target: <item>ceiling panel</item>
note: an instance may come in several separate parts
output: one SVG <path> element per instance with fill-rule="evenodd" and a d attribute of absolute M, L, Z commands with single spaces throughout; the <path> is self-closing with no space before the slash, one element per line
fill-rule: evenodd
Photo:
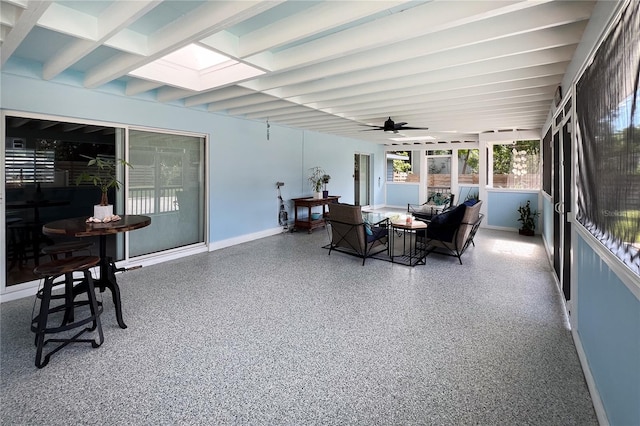
<path fill-rule="evenodd" d="M 2 65 L 13 59 L 28 60 L 44 69 L 42 78 L 51 79 L 64 72 L 83 75 L 85 87 L 92 89 L 115 80 L 126 86 L 127 96 L 154 96 L 158 102 L 179 102 L 186 107 L 207 111 L 363 139 L 382 144 L 397 144 L 389 139 L 398 135 L 366 130 L 366 125 L 382 125 L 387 118 L 430 129 L 407 131 L 409 136 L 431 136 L 438 140 L 469 140 L 471 134 L 518 129 L 540 130 L 545 121 L 557 86 L 561 83 L 596 1 L 439 1 L 280 1 L 209 1 L 139 0 L 134 4 L 110 0 L 27 2 L 23 10 L 7 0 L 0 0 L 2 32 Z M 266 71 L 263 75 L 227 83 L 222 87 L 201 91 L 181 90 L 160 81 L 152 81 L 128 75 L 137 67 L 150 64 L 192 42 Z M 72 16 L 86 16 L 86 25 L 80 25 Z"/>

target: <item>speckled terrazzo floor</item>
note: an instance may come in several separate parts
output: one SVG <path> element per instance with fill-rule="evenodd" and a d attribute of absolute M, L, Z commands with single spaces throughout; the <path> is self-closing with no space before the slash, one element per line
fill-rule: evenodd
<path fill-rule="evenodd" d="M 328 242 L 327 233 L 319 229 L 314 234 L 298 233 L 279 235 L 213 252 L 119 274 L 127 330 L 116 326 L 112 304 L 105 292 L 104 344 L 96 350 L 87 345 L 71 345 L 52 357 L 50 364 L 40 371 L 33 366 L 35 350 L 29 324 L 33 300 L 29 298 L 1 304 L 0 424 L 4 425 L 137 424 L 349 425 L 597 425 L 595 414 L 540 238 L 527 238 L 508 232 L 480 230 L 461 267 L 455 258 L 431 255 L 426 265 L 413 268 L 370 259 L 363 268 L 360 259 L 320 248 Z"/>

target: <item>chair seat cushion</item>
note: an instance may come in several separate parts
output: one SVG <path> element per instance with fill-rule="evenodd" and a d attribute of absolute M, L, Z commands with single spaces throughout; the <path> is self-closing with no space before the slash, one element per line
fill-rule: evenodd
<path fill-rule="evenodd" d="M 367 242 L 369 243 L 380 239 L 386 236 L 387 234 L 387 228 L 386 228 L 374 226 L 370 228 L 371 232 L 371 234 L 367 233 Z"/>

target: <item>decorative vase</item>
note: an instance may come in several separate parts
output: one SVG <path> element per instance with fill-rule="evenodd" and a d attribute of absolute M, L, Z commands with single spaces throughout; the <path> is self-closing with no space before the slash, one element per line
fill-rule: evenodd
<path fill-rule="evenodd" d="M 519 234 L 521 235 L 530 236 L 534 236 L 535 233 L 534 230 L 530 229 L 519 229 Z"/>
<path fill-rule="evenodd" d="M 315 192 L 314 195 L 314 199 L 320 199 L 324 198 L 322 196 L 322 192 Z"/>
<path fill-rule="evenodd" d="M 94 213 L 93 217 L 101 220 L 109 216 L 113 216 L 113 205 L 108 205 L 104 206 L 100 205 L 94 205 Z"/>
<path fill-rule="evenodd" d="M 324 190 L 323 192 L 322 190 L 322 198 L 328 198 L 329 191 L 328 190 Z"/>

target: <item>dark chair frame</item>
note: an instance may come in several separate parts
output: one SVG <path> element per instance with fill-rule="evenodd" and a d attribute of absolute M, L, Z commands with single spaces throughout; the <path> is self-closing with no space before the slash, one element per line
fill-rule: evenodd
<path fill-rule="evenodd" d="M 460 223 L 456 223 L 443 225 L 436 225 L 442 230 L 453 230 L 451 238 L 446 240 L 429 236 L 429 228 L 424 234 L 424 243 L 426 247 L 426 256 L 432 253 L 441 254 L 451 256 L 458 258 L 460 264 L 462 265 L 461 256 L 467 249 L 471 245 L 475 246 L 474 238 L 479 228 L 484 216 L 479 210 L 482 203 L 478 201 L 477 207 L 467 207 L 467 211 L 471 208 L 472 217 L 468 216 L 466 211 Z M 476 219 L 474 212 L 479 212 Z M 432 224 L 428 225 L 433 228 L 436 224 Z M 459 235 L 461 231 L 464 235 Z"/>
<path fill-rule="evenodd" d="M 362 218 L 362 214 L 359 206 L 355 206 L 338 203 L 329 205 L 329 217 L 325 220 L 330 227 L 331 241 L 329 245 L 329 256 L 333 250 L 362 258 L 362 265 L 364 265 L 367 258 L 388 250 L 388 241 L 389 219 L 386 218 L 374 224 L 370 225 L 366 224 Z M 365 226 L 370 226 L 373 235 L 367 235 Z M 353 220 L 348 220 L 349 214 Z"/>
<path fill-rule="evenodd" d="M 448 199 L 441 205 L 430 204 L 436 195 L 446 193 L 446 191 L 438 191 L 432 192 L 425 203 L 419 204 L 413 204 L 409 203 L 407 206 L 407 212 L 423 222 L 428 222 L 436 215 L 450 209 L 454 206 L 455 194 L 449 193 Z M 425 211 L 425 207 L 431 207 L 430 211 Z M 445 206 L 441 209 L 439 209 L 440 206 Z"/>

